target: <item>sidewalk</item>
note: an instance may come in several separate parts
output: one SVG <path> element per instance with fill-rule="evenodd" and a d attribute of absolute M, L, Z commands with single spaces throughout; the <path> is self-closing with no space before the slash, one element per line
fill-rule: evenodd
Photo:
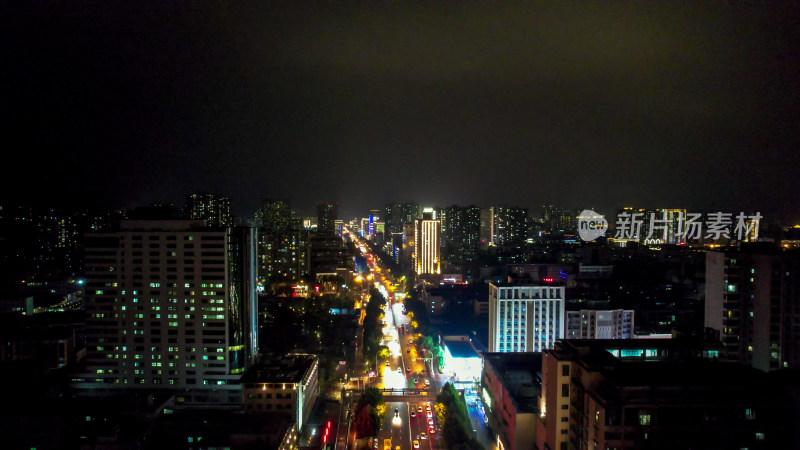
<path fill-rule="evenodd" d="M 467 393 L 465 396 L 471 424 L 475 433 L 475 437 L 482 446 L 487 449 L 494 449 L 495 445 L 491 435 L 489 435 L 481 401 L 476 394 Z"/>

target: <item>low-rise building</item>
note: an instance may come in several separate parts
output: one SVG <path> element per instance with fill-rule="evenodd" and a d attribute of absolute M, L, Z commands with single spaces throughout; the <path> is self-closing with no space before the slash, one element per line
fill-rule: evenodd
<path fill-rule="evenodd" d="M 446 301 L 439 289 L 424 289 L 422 292 L 421 298 L 426 307 L 427 314 L 431 316 L 438 316 L 443 314 L 446 305 Z"/>
<path fill-rule="evenodd" d="M 462 339 L 443 339 L 444 353 L 444 371 L 452 376 L 455 381 L 465 382 L 470 381 L 472 382 L 480 380 L 482 369 L 482 361 L 477 351 L 468 338 L 466 336 Z"/>
<path fill-rule="evenodd" d="M 632 339 L 634 330 L 634 310 L 628 310 L 619 309 L 611 310 L 598 310 L 583 309 L 576 311 L 567 311 L 567 326 L 566 339 Z"/>
<path fill-rule="evenodd" d="M 297 424 L 297 429 L 301 431 L 307 421 L 319 393 L 319 356 L 308 354 L 289 354 L 276 364 L 254 366 L 244 374 L 241 380 L 245 412 L 249 414 L 257 414 L 273 412 L 281 412 L 292 415 Z"/>
<path fill-rule="evenodd" d="M 544 352 L 542 366 L 542 383 L 539 405 L 540 412 L 536 449 L 698 448 L 796 448 L 796 431 L 785 425 L 788 417 L 796 417 L 796 406 L 790 402 L 798 390 L 781 382 L 779 378 L 744 365 L 717 361 L 719 351 L 671 338 L 665 341 L 647 340 L 574 340 L 558 342 L 555 348 Z"/>
<path fill-rule="evenodd" d="M 506 450 L 529 449 L 535 444 L 537 431 L 536 420 L 540 413 L 537 401 L 541 384 L 542 352 L 534 353 L 485 353 L 483 370 L 480 387 L 481 397 L 496 448 Z"/>

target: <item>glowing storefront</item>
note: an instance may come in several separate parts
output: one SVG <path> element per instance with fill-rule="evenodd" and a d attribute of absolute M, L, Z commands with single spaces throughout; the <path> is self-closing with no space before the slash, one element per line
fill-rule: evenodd
<path fill-rule="evenodd" d="M 444 340 L 444 372 L 452 376 L 457 381 L 476 381 L 480 379 L 482 370 L 482 361 L 476 351 L 468 340 Z"/>

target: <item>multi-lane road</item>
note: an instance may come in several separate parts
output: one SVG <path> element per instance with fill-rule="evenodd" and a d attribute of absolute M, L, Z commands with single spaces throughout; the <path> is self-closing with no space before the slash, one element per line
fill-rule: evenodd
<path fill-rule="evenodd" d="M 387 299 L 384 311 L 384 340 L 391 353 L 390 359 L 381 367 L 381 374 L 371 386 L 382 388 L 406 389 L 403 394 L 385 392 L 386 404 L 386 416 L 378 436 L 379 449 L 383 449 L 387 439 L 391 441 L 391 450 L 420 448 L 430 450 L 442 447 L 439 440 L 440 426 L 435 410 L 435 399 L 440 387 L 430 372 L 430 367 L 426 365 L 421 350 L 417 345 L 410 322 L 406 316 L 403 303 L 399 301 L 393 301 L 391 293 L 397 285 L 386 269 L 379 266 L 379 259 L 367 254 L 365 256 L 369 262 L 373 276 L 371 280 Z"/>
<path fill-rule="evenodd" d="M 387 414 L 378 436 L 380 449 L 387 439 L 391 439 L 391 450 L 416 448 L 429 449 L 439 448 L 439 425 L 435 410 L 435 398 L 438 391 L 435 381 L 431 376 L 428 369 L 419 357 L 410 332 L 405 331 L 408 324 L 401 304 L 396 303 L 392 306 L 387 305 L 385 319 L 388 325 L 386 337 L 390 340 L 389 347 L 394 350 L 388 362 L 383 368 L 383 375 L 375 386 L 381 388 L 400 388 L 407 389 L 401 397 L 389 392 L 384 393 L 387 399 Z"/>

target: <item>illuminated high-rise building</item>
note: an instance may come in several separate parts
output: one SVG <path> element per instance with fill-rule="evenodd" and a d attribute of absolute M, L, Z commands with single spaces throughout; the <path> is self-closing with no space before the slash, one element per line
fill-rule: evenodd
<path fill-rule="evenodd" d="M 276 232 L 285 231 L 291 228 L 291 224 L 293 215 L 289 202 L 284 200 L 270 200 L 263 200 L 261 211 L 262 229 L 267 232 Z"/>
<path fill-rule="evenodd" d="M 230 209 L 230 199 L 226 197 L 222 197 L 215 194 L 205 193 L 194 193 L 188 196 L 186 206 L 186 218 L 194 220 L 199 219 L 204 219 L 209 226 L 228 226 L 232 225 Z"/>
<path fill-rule="evenodd" d="M 641 241 L 646 244 L 677 244 L 685 241 L 680 234 L 683 223 L 686 219 L 686 209 L 655 209 L 644 211 Z"/>
<path fill-rule="evenodd" d="M 378 210 L 370 210 L 370 212 L 367 225 L 366 236 L 372 236 L 377 232 L 376 228 L 376 224 L 380 219 L 379 215 L 380 211 Z"/>
<path fill-rule="evenodd" d="M 384 219 L 386 231 L 393 234 L 402 234 L 404 230 L 403 229 L 405 223 L 413 223 L 416 219 L 420 218 L 420 209 L 418 204 L 409 202 L 410 203 L 395 203 L 387 204 L 384 210 Z"/>
<path fill-rule="evenodd" d="M 400 264 L 403 270 L 412 270 L 416 271 L 415 260 L 416 262 L 416 250 L 415 252 L 416 245 L 415 239 L 416 229 L 416 223 L 405 223 L 402 236 L 402 248 L 400 254 Z"/>
<path fill-rule="evenodd" d="M 310 267 L 310 240 L 309 231 L 304 229 L 293 229 L 293 230 L 269 232 L 263 231 L 258 234 L 258 263 L 257 271 L 259 284 L 266 285 L 273 281 L 285 281 L 292 282 L 299 281 L 309 273 Z"/>
<path fill-rule="evenodd" d="M 545 230 L 551 233 L 571 233 L 575 232 L 577 214 L 569 210 L 552 205 L 542 205 L 542 224 Z"/>
<path fill-rule="evenodd" d="M 306 220 L 301 218 L 295 218 L 288 201 L 282 200 L 264 200 L 261 209 L 261 227 L 258 234 L 258 255 L 257 268 L 258 282 L 263 286 L 273 281 L 292 282 L 299 280 L 309 273 L 309 247 L 310 243 L 309 232 L 305 225 Z"/>
<path fill-rule="evenodd" d="M 528 234 L 528 210 L 525 208 L 502 206 L 491 207 L 491 234 L 493 244 L 500 248 L 509 249 L 520 249 L 525 245 Z"/>
<path fill-rule="evenodd" d="M 793 252 L 765 252 L 743 247 L 739 250 L 717 251 L 706 251 L 705 298 L 705 331 L 718 335 L 723 347 L 720 360 L 743 363 L 765 371 L 787 368 L 800 370 L 800 258 L 800 254 Z"/>
<path fill-rule="evenodd" d="M 489 285 L 489 352 L 539 352 L 553 347 L 556 340 L 565 338 L 565 287 L 554 285 L 536 285 L 502 283 Z"/>
<path fill-rule="evenodd" d="M 81 231 L 87 226 L 80 216 L 49 208 L 41 209 L 24 206 L 8 206 L 1 209 L 0 224 L 0 274 L 11 276 L 15 279 L 14 283 L 24 279 L 46 280 L 67 277 L 79 272 L 82 264 L 79 254 Z"/>
<path fill-rule="evenodd" d="M 486 245 L 492 243 L 492 208 L 481 208 L 480 215 L 480 238 L 481 244 Z"/>
<path fill-rule="evenodd" d="M 319 202 L 317 205 L 317 214 L 318 218 L 317 227 L 317 233 L 322 234 L 334 234 L 336 231 L 335 222 L 338 218 L 338 204 L 331 202 Z"/>
<path fill-rule="evenodd" d="M 75 387 L 93 389 L 178 389 L 200 402 L 239 402 L 241 393 L 238 382 L 241 375 L 255 360 L 257 353 L 256 282 L 255 276 L 256 250 L 255 229 L 247 227 L 209 228 L 203 221 L 164 220 L 160 221 L 123 221 L 119 232 L 93 234 L 86 238 L 86 324 L 87 373 L 79 378 Z"/>
<path fill-rule="evenodd" d="M 428 208 L 423 211 L 422 218 L 415 221 L 414 258 L 415 270 L 418 275 L 425 274 L 441 274 L 440 259 L 440 221 L 436 219 L 433 210 Z"/>
<path fill-rule="evenodd" d="M 471 272 L 477 260 L 477 256 L 480 243 L 480 208 L 472 206 L 466 207 L 454 206 L 443 209 L 441 218 L 442 224 L 442 242 L 443 260 L 445 264 L 444 273 L 456 273 L 467 274 Z"/>

